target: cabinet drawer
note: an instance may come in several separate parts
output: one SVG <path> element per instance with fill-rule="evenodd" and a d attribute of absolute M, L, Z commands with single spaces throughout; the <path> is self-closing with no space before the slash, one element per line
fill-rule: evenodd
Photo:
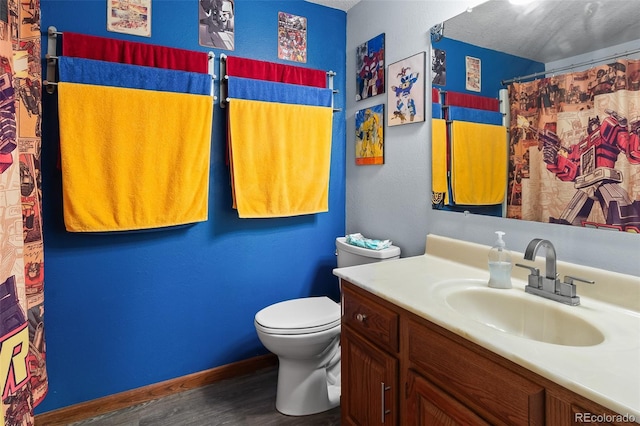
<path fill-rule="evenodd" d="M 399 322 L 397 313 L 385 307 L 368 297 L 365 297 L 352 291 L 348 286 L 343 285 L 342 298 L 342 305 L 343 315 L 342 322 L 350 327 L 362 335 L 370 339 L 384 349 L 394 353 L 398 352 L 398 332 Z"/>
<path fill-rule="evenodd" d="M 410 320 L 408 324 L 409 359 L 412 364 L 438 385 L 449 390 L 451 394 L 493 424 L 518 425 L 544 425 L 544 403 L 545 395 L 544 388 L 506 368 L 429 328 Z"/>

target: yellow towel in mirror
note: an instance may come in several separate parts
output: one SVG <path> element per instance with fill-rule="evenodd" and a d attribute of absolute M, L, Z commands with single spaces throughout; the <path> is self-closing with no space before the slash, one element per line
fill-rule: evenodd
<path fill-rule="evenodd" d="M 432 125 L 432 191 L 435 193 L 445 193 L 445 204 L 448 204 L 447 163 L 447 145 L 446 122 L 444 119 L 437 119 L 433 118 L 431 121 Z"/>
<path fill-rule="evenodd" d="M 208 220 L 208 189 L 213 98 L 210 96 L 59 82 L 58 89 L 64 220 L 66 229 L 73 232 L 98 232 L 136 230 L 172 226 Z"/>
<path fill-rule="evenodd" d="M 453 121 L 451 125 L 451 181 L 453 202 L 462 205 L 493 205 L 502 203 L 505 195 L 507 182 L 507 137 L 506 128 L 502 126 L 491 125 L 457 121 Z"/>
<path fill-rule="evenodd" d="M 277 217 L 302 215 L 328 211 L 328 195 L 333 113 L 332 108 L 237 99 L 231 99 L 229 103 L 229 145 L 234 202 L 240 218 Z"/>

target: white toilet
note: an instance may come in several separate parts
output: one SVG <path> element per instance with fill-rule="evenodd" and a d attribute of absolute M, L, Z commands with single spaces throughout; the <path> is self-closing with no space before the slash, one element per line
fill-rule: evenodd
<path fill-rule="evenodd" d="M 279 302 L 260 310 L 255 316 L 254 322 L 259 339 L 268 350 L 278 356 L 279 364 L 276 405 L 277 410 L 285 415 L 302 416 L 322 412 L 338 406 L 340 402 L 340 330 L 341 312 L 340 305 L 327 297 L 308 297 Z M 337 266 L 343 267 L 394 259 L 400 257 L 400 249 L 395 246 L 380 250 L 373 250 L 357 247 L 346 243 L 345 237 L 338 237 L 336 242 Z"/>

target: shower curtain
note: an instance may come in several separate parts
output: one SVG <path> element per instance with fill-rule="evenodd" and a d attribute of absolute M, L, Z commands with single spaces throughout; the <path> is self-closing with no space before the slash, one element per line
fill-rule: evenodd
<path fill-rule="evenodd" d="M 2 390 L 0 409 L 0 425 L 34 425 L 33 409 L 44 397 L 47 391 L 43 314 L 44 267 L 41 210 L 40 151 L 41 145 L 41 116 L 40 13 L 38 1 L 20 2 L 13 0 L 0 0 L 0 140 L 0 383 Z"/>
<path fill-rule="evenodd" d="M 611 63 L 594 67 L 588 70 L 550 77 L 524 83 L 513 83 L 508 87 L 511 116 L 510 129 L 510 154 L 507 216 L 511 218 L 640 233 L 640 60 L 621 59 Z"/>

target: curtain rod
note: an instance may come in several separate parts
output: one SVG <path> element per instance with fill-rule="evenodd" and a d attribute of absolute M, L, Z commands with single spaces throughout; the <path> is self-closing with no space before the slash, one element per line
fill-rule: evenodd
<path fill-rule="evenodd" d="M 543 75 L 556 73 L 556 72 L 569 70 L 583 66 L 591 65 L 597 63 L 619 58 L 640 52 L 640 49 L 636 49 L 634 50 L 628 51 L 621 53 L 616 54 L 603 58 L 588 61 L 581 63 L 560 67 L 555 69 L 538 72 L 523 76 L 522 76 L 507 80 L 502 80 L 501 83 L 503 86 L 514 82 Z"/>

